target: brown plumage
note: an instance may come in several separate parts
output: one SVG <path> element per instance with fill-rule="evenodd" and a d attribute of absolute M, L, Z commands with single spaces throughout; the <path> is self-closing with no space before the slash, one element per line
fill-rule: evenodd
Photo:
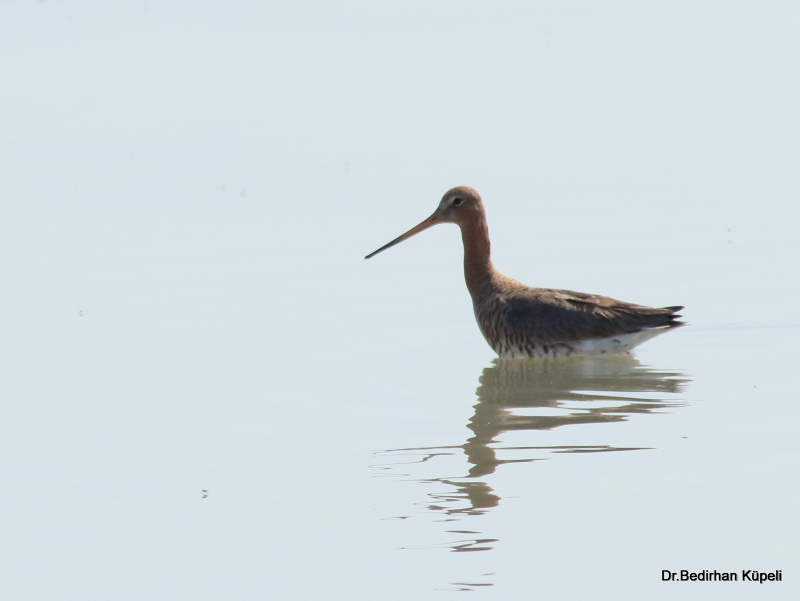
<path fill-rule="evenodd" d="M 564 290 L 531 288 L 498 272 L 491 262 L 489 236 L 484 207 L 479 194 L 470 187 L 451 188 L 443 197 L 436 211 L 422 223 L 366 257 L 370 257 L 438 223 L 456 223 L 461 229 L 464 251 L 465 280 L 472 299 L 475 316 L 482 333 L 491 347 L 501 356 L 559 356 L 563 355 L 626 352 L 650 338 L 681 325 L 676 312 L 684 307 L 653 308 L 629 303 L 606 297 Z"/>

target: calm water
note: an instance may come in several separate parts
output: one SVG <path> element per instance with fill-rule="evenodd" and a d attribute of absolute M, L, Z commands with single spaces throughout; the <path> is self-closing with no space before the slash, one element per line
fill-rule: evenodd
<path fill-rule="evenodd" d="M 8 2 L 0 4 L 0 78 L 4 83 L 0 144 L 5 174 L 0 180 L 0 354 L 0 569 L 5 597 L 21 600 L 258 599 L 439 599 L 461 592 L 492 599 L 796 599 L 799 592 L 798 445 L 796 276 L 800 143 L 797 7 L 776 3 L 728 6 L 556 3 L 407 5 L 370 3 L 124 2 Z M 657 306 L 685 304 L 688 326 L 647 343 L 632 357 L 546 361 L 498 361 L 479 335 L 462 279 L 460 239 L 455 227 L 437 227 L 365 263 L 363 256 L 428 216 L 448 187 L 474 185 L 485 197 L 498 269 L 531 285 L 570 288 Z M 783 582 L 661 582 L 662 570 L 782 571 Z"/>

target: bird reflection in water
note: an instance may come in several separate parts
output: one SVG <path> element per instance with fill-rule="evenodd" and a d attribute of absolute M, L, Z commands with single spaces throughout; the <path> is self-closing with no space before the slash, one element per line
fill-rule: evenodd
<path fill-rule="evenodd" d="M 477 393 L 479 401 L 467 426 L 474 433 L 462 445 L 380 451 L 378 455 L 403 462 L 378 465 L 386 475 L 397 477 L 396 469 L 402 467 L 407 470 L 411 464 L 430 464 L 463 451 L 470 466 L 465 476 L 419 477 L 406 473 L 411 481 L 447 485 L 447 489 L 428 493 L 426 500 L 420 504 L 440 517 L 440 521 L 455 521 L 466 516 L 483 514 L 500 504 L 501 498 L 484 479 L 503 464 L 545 460 L 559 453 L 591 453 L 640 450 L 647 447 L 621 447 L 612 445 L 504 446 L 499 436 L 509 431 L 549 430 L 573 424 L 595 424 L 626 421 L 631 415 L 652 413 L 684 404 L 675 397 L 690 380 L 678 371 L 661 371 L 643 365 L 630 355 L 597 357 L 574 357 L 558 360 L 497 359 L 483 371 Z M 456 552 L 490 550 L 495 539 L 471 538 L 442 545 Z M 448 530 L 452 533 L 478 535 L 482 533 L 469 530 Z"/>

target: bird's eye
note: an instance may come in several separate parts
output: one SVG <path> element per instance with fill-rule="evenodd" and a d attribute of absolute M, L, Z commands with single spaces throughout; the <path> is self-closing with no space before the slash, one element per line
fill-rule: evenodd
<path fill-rule="evenodd" d="M 453 201 L 453 205 L 455 206 L 459 206 L 463 204 L 463 199 L 461 198 L 455 198 Z"/>

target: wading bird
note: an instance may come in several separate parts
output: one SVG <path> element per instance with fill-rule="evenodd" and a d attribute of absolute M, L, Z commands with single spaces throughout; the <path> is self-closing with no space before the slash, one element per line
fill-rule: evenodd
<path fill-rule="evenodd" d="M 653 308 L 620 301 L 611 298 L 566 290 L 531 288 L 498 272 L 491 263 L 489 234 L 485 212 L 480 195 L 472 188 L 461 186 L 452 189 L 445 194 L 435 212 L 422 223 L 365 257 L 367 259 L 438 223 L 455 223 L 460 227 L 464 249 L 464 268 L 466 284 L 473 301 L 473 308 L 479 328 L 490 346 L 502 357 L 549 357 L 584 354 L 625 353 L 647 340 L 684 324 L 676 319 L 682 306 Z"/>

